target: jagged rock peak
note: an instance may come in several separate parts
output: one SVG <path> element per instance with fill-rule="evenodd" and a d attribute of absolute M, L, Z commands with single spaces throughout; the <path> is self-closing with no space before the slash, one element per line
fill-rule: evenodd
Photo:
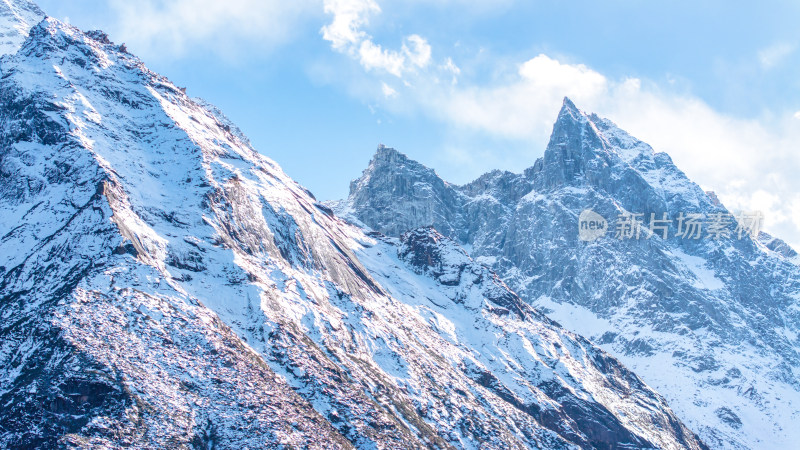
<path fill-rule="evenodd" d="M 460 202 L 460 194 L 438 176 L 435 171 L 391 148 L 381 145 L 361 177 L 351 182 L 347 205 L 362 205 L 369 204 L 372 211 L 383 211 L 392 209 L 391 203 L 396 201 L 397 196 L 415 205 L 396 214 L 380 225 L 374 220 L 368 219 L 364 223 L 368 222 L 373 223 L 373 228 L 391 236 L 399 236 L 401 233 L 417 227 L 431 225 L 444 234 L 450 236 L 453 229 L 444 223 L 456 220 L 456 211 Z M 425 199 L 437 199 L 432 204 Z"/>
<path fill-rule="evenodd" d="M 407 160 L 407 156 L 399 151 L 392 147 L 388 147 L 383 144 L 379 144 L 375 153 L 373 160 L 390 160 L 394 159 Z"/>
<path fill-rule="evenodd" d="M 548 150 L 570 143 L 577 143 L 594 146 L 595 151 L 609 152 L 618 156 L 625 161 L 629 162 L 641 154 L 648 156 L 652 155 L 653 151 L 651 147 L 620 128 L 611 120 L 602 118 L 595 113 L 588 114 L 579 109 L 569 98 L 565 97 L 563 104 L 553 128 L 553 132 L 548 145 Z"/>
<path fill-rule="evenodd" d="M 398 252 L 400 257 L 413 266 L 422 269 L 436 268 L 445 265 L 464 265 L 471 261 L 466 252 L 454 242 L 442 235 L 430 226 L 415 229 L 402 234 L 400 240 L 402 244 Z"/>
<path fill-rule="evenodd" d="M 427 176 L 436 176 L 435 171 L 408 157 L 408 156 L 392 147 L 388 147 L 380 143 L 361 179 L 367 178 L 373 172 L 377 170 L 383 170 L 388 169 L 392 171 L 398 171 L 402 170 L 413 171 L 423 173 Z"/>
<path fill-rule="evenodd" d="M 57 49 L 62 50 L 66 50 L 74 46 L 98 46 L 113 45 L 108 36 L 105 32 L 99 30 L 83 31 L 76 27 L 52 17 L 45 16 L 39 21 L 31 26 L 28 33 L 29 40 L 20 46 L 26 49 L 31 45 L 45 41 L 53 45 L 57 45 Z M 56 49 L 48 48 L 51 51 Z"/>
<path fill-rule="evenodd" d="M 656 155 L 649 145 L 635 138 L 609 120 L 600 117 L 595 114 L 587 114 L 580 110 L 569 98 L 565 98 L 552 132 L 544 157 L 538 161 L 534 167 L 533 173 L 538 174 L 537 188 L 542 189 L 556 188 L 567 185 L 576 185 L 593 184 L 608 178 L 612 170 L 623 170 L 632 169 L 638 172 L 647 171 L 662 163 L 671 163 L 667 155 L 663 154 Z M 662 160 L 656 162 L 656 156 Z"/>
<path fill-rule="evenodd" d="M 578 108 L 571 99 L 565 96 L 563 100 L 561 109 L 558 116 L 559 120 L 563 118 L 570 117 L 576 120 L 584 120 L 586 117 L 585 113 Z"/>

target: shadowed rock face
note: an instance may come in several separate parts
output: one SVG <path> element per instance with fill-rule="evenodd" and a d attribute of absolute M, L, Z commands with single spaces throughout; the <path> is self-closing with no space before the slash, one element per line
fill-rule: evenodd
<path fill-rule="evenodd" d="M 49 18 L 33 27 L 17 52 L 0 60 L 0 312 L 0 447 L 139 448 L 643 448 L 705 448 L 678 420 L 661 397 L 603 351 L 545 318 L 525 303 L 492 272 L 433 230 L 420 230 L 401 240 L 369 235 L 339 219 L 265 157 L 253 150 L 240 131 L 212 106 L 192 98 L 99 32 L 86 33 Z"/>
<path fill-rule="evenodd" d="M 665 153 L 657 153 L 607 120 L 584 113 L 566 98 L 544 155 L 521 174 L 493 171 L 462 187 L 440 181 L 430 169 L 382 147 L 359 180 L 352 182 L 350 197 L 335 206 L 340 213 L 392 237 L 428 225 L 469 248 L 472 257 L 492 268 L 520 296 L 575 332 L 587 335 L 617 356 L 666 396 L 681 416 L 716 448 L 760 447 L 763 443 L 786 446 L 800 438 L 791 424 L 799 414 L 800 388 L 795 375 L 800 369 L 800 344 L 796 331 L 800 326 L 800 276 L 794 251 L 781 241 L 763 233 L 757 239 L 738 237 L 731 217 L 730 237 L 716 241 L 704 235 L 698 240 L 676 238 L 679 214 L 698 213 L 708 217 L 729 212 L 684 175 Z M 619 214 L 642 213 L 645 229 L 653 212 L 658 220 L 666 212 L 669 224 L 667 240 L 644 231 L 641 239 L 614 239 Z M 578 216 L 587 208 L 608 219 L 609 233 L 595 242 L 582 242 L 578 237 Z M 419 210 L 444 212 L 435 216 L 419 214 Z M 398 186 L 414 186 L 414 191 L 399 192 Z"/>
<path fill-rule="evenodd" d="M 382 225 L 378 229 L 391 235 L 398 235 L 421 224 L 432 225 L 450 235 L 456 234 L 463 224 L 458 215 L 460 197 L 451 186 L 440 179 L 433 170 L 427 168 L 391 148 L 380 146 L 363 178 L 351 182 L 350 189 L 354 202 L 363 206 L 363 214 L 371 222 L 380 221 Z M 395 204 L 399 200 L 406 206 L 399 215 L 392 215 L 399 212 Z M 373 195 L 384 192 L 391 193 L 387 195 Z"/>

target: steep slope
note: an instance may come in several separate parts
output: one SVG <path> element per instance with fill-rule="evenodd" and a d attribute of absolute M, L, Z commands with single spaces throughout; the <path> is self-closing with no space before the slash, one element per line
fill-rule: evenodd
<path fill-rule="evenodd" d="M 27 37 L 30 29 L 44 18 L 44 14 L 37 5 L 26 0 L 0 0 L 0 56 L 15 53 L 19 48 Z"/>
<path fill-rule="evenodd" d="M 380 148 L 362 177 L 351 184 L 351 196 L 336 207 L 341 213 L 388 235 L 430 224 L 470 248 L 473 258 L 495 269 L 509 286 L 571 330 L 586 335 L 618 357 L 665 396 L 681 417 L 715 448 L 768 448 L 792 446 L 800 437 L 796 423 L 800 416 L 799 352 L 800 306 L 800 274 L 793 251 L 784 243 L 762 233 L 758 240 L 739 235 L 733 217 L 674 166 L 667 154 L 657 153 L 607 120 L 583 113 L 566 98 L 544 156 L 521 174 L 493 171 L 464 186 L 452 186 L 438 179 L 432 171 L 391 149 Z M 677 237 L 680 214 L 703 214 L 705 228 L 716 214 L 726 215 L 729 235 L 715 240 L 704 227 L 698 240 Z M 579 215 L 590 209 L 607 220 L 608 233 L 592 243 L 579 240 Z M 627 213 L 643 213 L 641 239 L 614 239 Z M 666 240 L 661 229 L 648 230 L 652 212 L 659 220 L 665 212 L 669 221 Z M 448 213 L 432 220 L 418 211 L 437 209 L 440 202 Z M 397 186 L 415 186 L 410 195 Z"/>
<path fill-rule="evenodd" d="M 379 237 L 377 245 L 364 248 L 357 253 L 379 282 L 398 298 L 403 298 L 452 345 L 437 347 L 455 369 L 463 372 L 482 389 L 472 388 L 476 396 L 488 399 L 495 395 L 513 405 L 506 425 L 512 430 L 519 427 L 521 412 L 535 417 L 544 425 L 583 447 L 596 448 L 676 448 L 705 446 L 694 441 L 691 433 L 671 414 L 662 414 L 668 408 L 665 401 L 647 387 L 632 373 L 586 340 L 565 330 L 526 304 L 486 267 L 473 261 L 462 248 L 430 227 L 406 232 L 400 239 Z M 469 399 L 470 394 L 456 388 L 457 395 Z M 669 430 L 666 440 L 660 430 Z M 546 441 L 544 448 L 553 448 Z"/>
<path fill-rule="evenodd" d="M 156 447 L 215 446 L 221 448 L 274 445 L 307 445 L 316 441 L 344 449 L 351 445 L 210 310 L 189 297 L 165 275 L 163 263 L 155 259 L 164 243 L 133 210 L 122 186 L 123 178 L 146 173 L 141 151 L 156 150 L 166 137 L 182 135 L 164 112 L 156 114 L 159 93 L 169 95 L 175 88 L 140 67 L 138 61 L 60 23 L 50 20 L 36 26 L 20 54 L 0 62 L 3 79 L 0 83 L 0 203 L 4 212 L 0 224 L 0 333 L 3 337 L 0 346 L 0 448 L 98 447 L 132 445 Z M 113 170 L 108 162 L 114 155 L 107 146 L 111 136 L 119 140 L 119 151 L 130 155 L 130 165 Z M 167 189 L 153 180 L 171 171 L 165 167 L 153 170 L 144 188 Z M 148 134 L 162 139 L 130 141 L 130 133 Z M 137 78 L 147 83 L 129 83 Z"/>
<path fill-rule="evenodd" d="M 263 447 L 364 448 L 703 448 L 703 444 L 675 418 L 663 399 L 612 358 L 529 309 L 487 270 L 479 267 L 453 245 L 426 231 L 410 236 L 401 243 L 372 238 L 337 218 L 271 161 L 253 150 L 241 132 L 215 108 L 193 99 L 98 32 L 83 33 L 51 18 L 35 26 L 19 51 L 0 60 L 0 206 L 5 213 L 0 222 L 0 447 L 29 447 L 259 448 Z M 483 330 L 479 341 L 468 340 L 467 322 Z"/>

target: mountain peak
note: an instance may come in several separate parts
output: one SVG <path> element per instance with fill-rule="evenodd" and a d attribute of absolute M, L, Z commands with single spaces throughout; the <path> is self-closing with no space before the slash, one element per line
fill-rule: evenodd
<path fill-rule="evenodd" d="M 587 116 L 575 106 L 569 98 L 565 97 L 553 129 L 543 160 L 537 163 L 538 169 L 544 172 L 539 188 L 551 188 L 573 183 L 584 178 L 588 161 L 596 159 L 599 155 L 598 151 L 604 148 L 603 142 Z M 606 162 L 600 166 L 607 166 L 609 162 Z"/>
<path fill-rule="evenodd" d="M 398 173 L 412 174 L 413 176 L 428 179 L 438 178 L 434 171 L 392 147 L 389 147 L 380 143 L 367 168 L 360 179 L 355 181 L 366 181 L 375 176 L 382 176 L 389 173 L 400 174 Z"/>
<path fill-rule="evenodd" d="M 578 108 L 570 98 L 564 97 L 561 108 L 556 119 L 551 136 L 551 144 L 554 137 L 558 136 L 561 137 L 571 134 L 571 132 L 585 124 L 589 121 L 589 117 L 582 110 Z"/>
<path fill-rule="evenodd" d="M 537 189 L 548 189 L 566 186 L 577 186 L 605 184 L 613 179 L 612 173 L 619 175 L 624 172 L 634 173 L 652 184 L 662 184 L 652 172 L 664 168 L 682 178 L 667 155 L 663 154 L 656 155 L 652 147 L 627 133 L 610 120 L 601 117 L 594 113 L 588 114 L 580 110 L 570 99 L 565 97 L 543 158 L 534 165 L 534 172 L 539 174 L 536 184 Z"/>
<path fill-rule="evenodd" d="M 410 161 L 406 155 L 392 147 L 388 147 L 383 144 L 379 144 L 376 151 L 370 164 L 373 164 L 377 162 L 387 162 Z"/>
<path fill-rule="evenodd" d="M 445 227 L 445 222 L 455 218 L 459 194 L 447 183 L 438 176 L 434 170 L 410 158 L 393 148 L 380 145 L 368 166 L 359 178 L 351 182 L 347 203 L 351 205 L 371 205 L 371 209 L 378 211 L 393 209 L 391 204 L 396 202 L 398 197 L 406 201 L 415 203 L 417 207 L 406 210 L 385 223 L 388 229 L 374 223 L 372 228 L 392 236 L 397 236 L 408 230 L 424 226 L 433 226 L 445 235 L 452 236 L 453 227 Z M 435 203 L 427 204 L 425 199 L 437 199 Z"/>
<path fill-rule="evenodd" d="M 559 119 L 563 116 L 568 115 L 574 118 L 577 118 L 585 115 L 574 103 L 570 98 L 565 96 L 563 100 L 561 109 L 559 113 Z"/>
<path fill-rule="evenodd" d="M 10 54 L 16 53 L 29 34 L 30 29 L 40 21 L 45 18 L 44 12 L 34 3 L 27 0 L 0 0 L 0 56 Z"/>

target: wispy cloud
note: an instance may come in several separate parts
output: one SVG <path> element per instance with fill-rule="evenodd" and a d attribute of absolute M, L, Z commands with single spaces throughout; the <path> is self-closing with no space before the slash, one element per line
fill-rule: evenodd
<path fill-rule="evenodd" d="M 768 70 L 776 66 L 796 51 L 797 45 L 790 43 L 782 42 L 770 46 L 759 51 L 758 53 L 758 57 L 761 67 Z"/>
<path fill-rule="evenodd" d="M 397 91 L 386 83 L 382 83 L 382 91 L 385 97 L 387 98 L 391 98 L 396 96 L 397 95 Z"/>

